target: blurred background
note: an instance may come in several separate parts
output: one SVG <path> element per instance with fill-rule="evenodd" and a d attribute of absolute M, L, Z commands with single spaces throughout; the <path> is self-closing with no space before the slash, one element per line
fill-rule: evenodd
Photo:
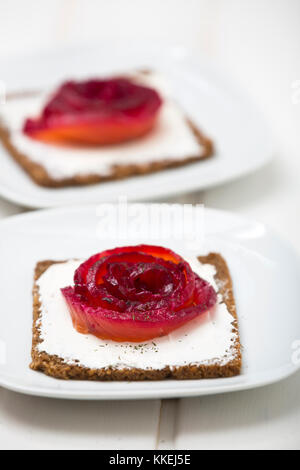
<path fill-rule="evenodd" d="M 84 43 L 96 43 L 102 40 L 119 38 L 145 39 L 186 46 L 197 54 L 205 55 L 219 63 L 232 75 L 239 79 L 247 90 L 256 97 L 262 108 L 273 105 L 272 111 L 278 110 L 278 104 L 285 104 L 286 112 L 291 108 L 291 85 L 300 75 L 299 45 L 300 41 L 300 2 L 296 0 L 119 0 L 25 0 L 0 0 L 0 55 L 25 54 Z M 276 126 L 276 113 L 271 112 L 269 117 Z M 286 123 L 287 130 L 292 121 Z"/>
<path fill-rule="evenodd" d="M 300 0 L 108 0 L 6 0 L 0 0 L 0 58 L 28 54 L 84 44 L 96 44 L 102 40 L 119 39 L 147 40 L 177 45 L 188 48 L 197 56 L 206 56 L 236 80 L 252 98 L 264 114 L 273 132 L 276 152 L 276 160 L 265 169 L 232 184 L 206 191 L 204 195 L 193 196 L 192 200 L 196 202 L 200 199 L 207 205 L 232 210 L 238 210 L 269 223 L 293 241 L 299 241 L 300 229 L 294 226 L 294 215 L 299 207 L 300 135 L 299 131 L 300 117 Z"/>

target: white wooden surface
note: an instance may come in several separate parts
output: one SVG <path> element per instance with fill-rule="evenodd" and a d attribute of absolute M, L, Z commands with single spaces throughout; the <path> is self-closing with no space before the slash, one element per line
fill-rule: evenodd
<path fill-rule="evenodd" d="M 276 148 L 276 160 L 266 168 L 237 182 L 215 189 L 178 198 L 182 201 L 204 202 L 206 205 L 240 212 L 266 222 L 288 239 L 300 250 L 299 206 L 300 202 L 300 105 L 292 101 L 292 84 L 300 78 L 300 2 L 296 0 L 195 0 L 117 0 L 43 0 L 0 0 L 0 56 L 22 53 L 114 37 L 156 38 L 182 44 L 208 56 L 218 62 L 247 89 L 266 116 L 274 133 Z M 133 448 L 238 449 L 243 448 L 300 449 L 300 373 L 282 383 L 257 390 L 226 395 L 177 400 L 121 402 L 71 402 L 29 397 L 0 389 L 0 448 L 67 448 L 126 449 Z M 0 199 L 0 217 L 7 217 L 23 209 Z"/>

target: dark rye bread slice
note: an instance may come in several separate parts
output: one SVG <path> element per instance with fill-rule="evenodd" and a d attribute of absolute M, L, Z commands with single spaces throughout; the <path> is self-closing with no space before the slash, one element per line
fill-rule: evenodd
<path fill-rule="evenodd" d="M 238 328 L 238 324 L 231 277 L 226 262 L 220 254 L 214 253 L 208 255 L 199 257 L 200 262 L 214 265 L 216 269 L 215 279 L 226 306 L 233 317 L 233 326 L 236 336 L 231 346 L 231 353 L 232 359 L 225 364 L 216 361 L 203 365 L 189 365 L 173 368 L 168 366 L 160 370 L 152 369 L 146 369 L 128 368 L 120 369 L 106 368 L 92 369 L 73 364 L 66 364 L 63 359 L 55 355 L 50 355 L 45 352 L 40 352 L 37 348 L 37 344 L 42 343 L 39 327 L 41 307 L 39 295 L 39 289 L 36 282 L 43 273 L 52 265 L 59 262 L 53 261 L 43 261 L 36 264 L 33 293 L 33 327 L 32 356 L 31 369 L 42 372 L 50 376 L 61 379 L 65 379 L 109 381 L 134 381 L 151 380 L 174 379 L 197 379 L 231 377 L 239 374 L 241 369 L 241 349 Z"/>
<path fill-rule="evenodd" d="M 181 166 L 201 160 L 212 156 L 213 152 L 213 142 L 199 130 L 192 121 L 187 119 L 187 122 L 195 136 L 201 147 L 201 152 L 197 155 L 184 158 L 179 160 L 172 158 L 172 154 L 168 159 L 141 164 L 112 165 L 111 172 L 109 175 L 86 174 L 78 174 L 70 178 L 57 179 L 53 178 L 41 164 L 37 163 L 30 159 L 30 155 L 26 155 L 21 152 L 14 146 L 10 136 L 9 130 L 0 125 L 0 140 L 13 159 L 18 163 L 34 182 L 41 186 L 51 188 L 61 188 L 65 187 L 89 185 L 127 178 L 132 176 L 143 175 Z"/>

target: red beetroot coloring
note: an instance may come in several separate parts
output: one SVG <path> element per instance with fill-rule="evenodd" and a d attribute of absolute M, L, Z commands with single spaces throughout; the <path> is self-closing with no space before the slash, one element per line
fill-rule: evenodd
<path fill-rule="evenodd" d="M 145 245 L 139 245 L 105 251 L 91 257 L 76 270 L 74 278 L 75 287 L 67 287 L 62 290 L 71 315 L 74 327 L 80 332 L 85 334 L 90 333 L 102 339 L 110 339 L 116 341 L 140 342 L 166 335 L 214 307 L 217 298 L 216 293 L 212 286 L 192 271 L 188 263 L 183 260 L 180 256 L 168 249 L 162 247 Z"/>
<path fill-rule="evenodd" d="M 150 131 L 154 125 L 163 100 L 154 89 L 139 85 L 126 78 L 113 78 L 107 80 L 69 81 L 64 83 L 51 98 L 44 108 L 40 116 L 35 119 L 29 118 L 24 122 L 23 132 L 32 138 L 48 142 L 66 142 L 93 145 L 101 145 L 114 144 L 140 137 Z"/>

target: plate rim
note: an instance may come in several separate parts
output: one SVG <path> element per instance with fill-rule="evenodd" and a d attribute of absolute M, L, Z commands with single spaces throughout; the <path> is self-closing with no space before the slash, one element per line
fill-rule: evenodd
<path fill-rule="evenodd" d="M 26 395 L 46 398 L 93 401 L 124 400 L 134 400 L 180 398 L 204 396 L 216 395 L 235 392 L 257 389 L 280 382 L 295 374 L 300 368 L 300 366 L 290 366 L 285 373 L 276 374 L 262 381 L 257 380 L 248 384 L 244 382 L 236 385 L 230 383 L 218 388 L 214 388 L 214 386 L 201 389 L 200 385 L 203 380 L 199 380 L 199 388 L 192 389 L 187 386 L 181 390 L 180 385 L 192 381 L 188 380 L 169 380 L 176 383 L 177 389 L 174 386 L 169 389 L 162 390 L 158 388 L 153 390 L 143 391 L 138 390 L 118 391 L 112 391 L 111 389 L 107 391 L 88 391 L 64 390 L 62 387 L 57 390 L 46 387 L 40 388 L 36 386 L 27 387 L 21 385 L 17 385 L 12 381 L 2 379 L 0 374 L 0 386 L 8 390 Z M 241 376 L 217 379 L 205 379 L 208 381 L 220 380 L 225 381 L 230 381 Z M 121 382 L 125 386 L 128 384 L 133 385 L 140 382 Z M 154 381 L 158 384 L 165 381 Z M 152 381 L 145 381 L 148 385 Z M 57 380 L 63 381 L 59 379 L 52 379 Z M 83 383 L 87 381 L 80 381 Z"/>

